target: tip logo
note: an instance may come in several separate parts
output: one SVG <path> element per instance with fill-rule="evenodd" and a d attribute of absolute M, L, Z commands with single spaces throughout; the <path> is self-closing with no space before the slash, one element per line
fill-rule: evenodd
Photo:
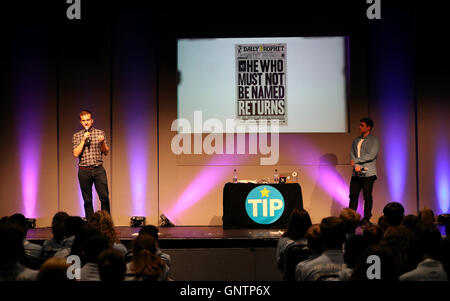
<path fill-rule="evenodd" d="M 247 196 L 245 205 L 248 216 L 254 221 L 259 224 L 270 224 L 276 221 L 280 218 L 284 211 L 284 199 L 282 195 L 275 187 L 267 185 L 262 185 L 254 188 Z"/>

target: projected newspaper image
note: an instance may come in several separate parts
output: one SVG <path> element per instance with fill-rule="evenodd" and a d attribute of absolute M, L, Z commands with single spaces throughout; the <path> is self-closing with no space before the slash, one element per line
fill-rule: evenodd
<path fill-rule="evenodd" d="M 277 121 L 279 133 L 347 133 L 347 37 L 325 37 L 241 38 L 177 39 L 177 64 L 179 79 L 177 90 L 177 118 L 185 120 L 191 125 L 195 124 L 194 116 L 200 111 L 203 121 L 211 120 L 220 121 L 226 133 L 237 132 L 235 128 L 230 130 L 225 124 L 245 125 L 247 132 L 251 125 Z M 192 127 L 194 133 L 209 131 Z"/>
<path fill-rule="evenodd" d="M 280 124 L 287 124 L 286 101 L 286 43 L 282 44 L 239 44 L 235 46 L 236 56 L 237 102 L 237 118 L 240 120 L 278 120 Z"/>

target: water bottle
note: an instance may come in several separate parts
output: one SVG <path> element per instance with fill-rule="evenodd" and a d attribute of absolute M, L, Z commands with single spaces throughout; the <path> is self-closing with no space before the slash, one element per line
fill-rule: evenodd
<path fill-rule="evenodd" d="M 275 169 L 274 174 L 274 183 L 277 184 L 279 183 L 279 174 L 277 169 Z"/>
<path fill-rule="evenodd" d="M 234 169 L 233 174 L 233 182 L 235 185 L 238 181 L 237 175 L 237 171 L 238 170 Z"/>

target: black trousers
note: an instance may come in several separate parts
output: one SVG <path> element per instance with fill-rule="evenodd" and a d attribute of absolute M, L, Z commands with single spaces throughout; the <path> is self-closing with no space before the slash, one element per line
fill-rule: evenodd
<path fill-rule="evenodd" d="M 101 165 L 90 170 L 79 168 L 78 175 L 79 182 L 84 202 L 84 206 L 86 217 L 89 220 L 94 213 L 93 207 L 92 186 L 94 184 L 100 200 L 101 202 L 101 210 L 106 210 L 109 214 L 110 210 L 109 193 L 108 188 L 106 172 L 103 166 Z"/>
<path fill-rule="evenodd" d="M 372 192 L 374 183 L 377 178 L 376 176 L 366 177 L 362 177 L 352 176 L 350 184 L 350 193 L 349 197 L 350 199 L 349 208 L 353 209 L 356 211 L 358 207 L 358 199 L 361 189 L 363 190 L 364 204 L 364 217 L 362 218 L 369 220 L 373 214 L 371 214 L 373 203 Z"/>

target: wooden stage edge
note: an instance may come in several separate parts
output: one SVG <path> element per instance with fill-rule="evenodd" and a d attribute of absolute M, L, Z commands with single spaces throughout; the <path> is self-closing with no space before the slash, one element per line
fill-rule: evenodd
<path fill-rule="evenodd" d="M 161 248 L 187 248 L 242 247 L 276 247 L 278 240 L 283 233 L 284 229 L 225 229 L 221 226 L 177 226 L 173 227 L 159 227 L 159 244 Z M 27 238 L 30 241 L 41 244 L 46 240 L 52 237 L 51 227 L 28 229 Z M 121 241 L 127 246 L 136 238 L 140 228 L 120 226 L 115 228 Z"/>

